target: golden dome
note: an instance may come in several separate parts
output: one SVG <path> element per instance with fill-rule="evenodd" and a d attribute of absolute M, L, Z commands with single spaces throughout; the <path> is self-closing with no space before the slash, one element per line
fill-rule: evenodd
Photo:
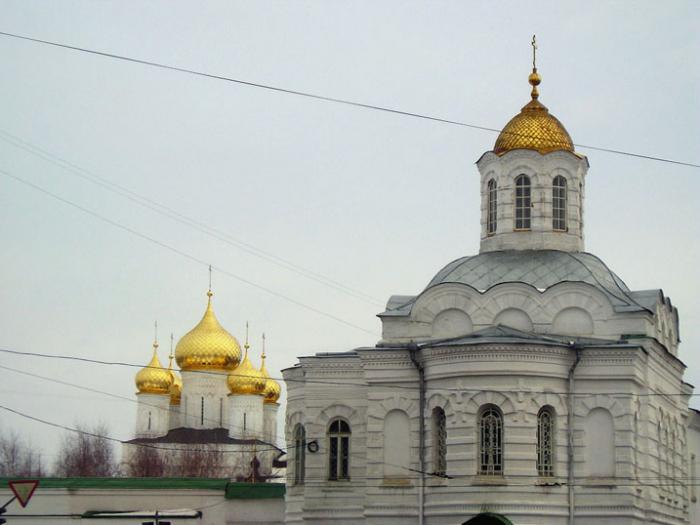
<path fill-rule="evenodd" d="M 178 366 L 183 370 L 201 370 L 205 369 L 220 370 L 230 370 L 235 368 L 240 361 L 241 353 L 240 346 L 237 340 L 221 326 L 214 314 L 211 303 L 212 291 L 207 291 L 208 299 L 207 308 L 202 319 L 193 329 L 180 339 L 176 347 L 175 356 Z"/>
<path fill-rule="evenodd" d="M 239 366 L 228 375 L 227 382 L 229 390 L 232 394 L 245 395 L 262 395 L 266 385 L 266 381 L 261 372 L 253 366 L 248 357 L 248 345 L 246 342 L 245 349 L 245 357 Z"/>
<path fill-rule="evenodd" d="M 172 353 L 172 338 L 171 341 L 171 353 L 169 357 L 169 364 L 168 371 L 172 378 L 172 383 L 169 389 L 170 399 L 170 405 L 180 405 L 181 401 L 182 381 L 181 377 L 177 372 L 172 369 L 172 363 L 174 356 Z"/>
<path fill-rule="evenodd" d="M 264 344 L 265 339 L 263 334 L 263 352 L 261 356 L 262 364 L 260 370 L 261 375 L 265 378 L 265 386 L 263 390 L 264 399 L 264 403 L 272 404 L 277 402 L 281 393 L 281 387 L 279 383 L 270 377 L 265 365 L 265 361 L 266 357 L 265 353 Z"/>
<path fill-rule="evenodd" d="M 146 394 L 168 394 L 173 378 L 170 372 L 162 367 L 157 354 L 158 343 L 154 341 L 153 348 L 153 355 L 148 365 L 139 371 L 135 377 L 135 383 L 139 393 Z"/>
<path fill-rule="evenodd" d="M 531 94 L 532 100 L 522 108 L 520 113 L 511 119 L 502 130 L 497 139 L 493 149 L 494 153 L 501 155 L 509 151 L 517 149 L 524 149 L 535 150 L 542 154 L 561 150 L 574 152 L 574 146 L 570 136 L 560 121 L 549 113 L 548 109 L 538 101 L 539 94 L 537 87 L 542 81 L 535 67 L 527 80 L 533 86 Z"/>

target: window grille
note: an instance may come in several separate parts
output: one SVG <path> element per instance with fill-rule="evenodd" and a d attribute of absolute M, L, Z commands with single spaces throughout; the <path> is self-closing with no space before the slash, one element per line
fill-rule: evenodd
<path fill-rule="evenodd" d="M 434 455 L 434 462 L 433 469 L 435 474 L 440 475 L 445 475 L 447 466 L 446 459 L 447 448 L 446 445 L 447 437 L 445 412 L 442 408 L 438 407 L 433 410 L 433 433 Z"/>
<path fill-rule="evenodd" d="M 201 397 L 201 404 L 200 419 L 200 423 L 203 427 L 204 423 L 204 397 Z"/>
<path fill-rule="evenodd" d="M 488 183 L 487 219 L 487 233 L 492 234 L 496 232 L 497 228 L 497 185 L 495 180 L 491 179 Z"/>
<path fill-rule="evenodd" d="M 303 425 L 297 424 L 294 430 L 294 484 L 299 485 L 304 483 L 305 475 L 305 462 L 306 444 L 305 429 Z"/>
<path fill-rule="evenodd" d="M 567 231 L 567 184 L 566 179 L 560 175 L 554 178 L 552 190 L 553 229 L 557 231 Z"/>
<path fill-rule="evenodd" d="M 550 407 L 543 407 L 538 414 L 537 443 L 537 465 L 538 475 L 542 477 L 550 477 L 554 475 L 554 421 L 553 412 Z"/>
<path fill-rule="evenodd" d="M 479 451 L 480 457 L 479 474 L 486 475 L 503 475 L 503 420 L 500 411 L 495 407 L 490 406 L 483 410 L 480 417 L 480 430 Z"/>
<path fill-rule="evenodd" d="M 350 428 L 347 422 L 338 419 L 331 422 L 328 432 L 329 444 L 329 469 L 328 480 L 349 480 L 349 450 Z"/>
<path fill-rule="evenodd" d="M 529 176 L 523 175 L 519 175 L 516 179 L 515 184 L 516 188 L 515 201 L 515 230 L 529 230 L 531 227 L 531 189 Z"/>

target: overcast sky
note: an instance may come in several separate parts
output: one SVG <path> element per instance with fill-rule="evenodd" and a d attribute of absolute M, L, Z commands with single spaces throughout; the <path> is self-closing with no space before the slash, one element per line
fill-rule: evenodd
<path fill-rule="evenodd" d="M 0 169 L 36 186 L 32 188 L 0 172 L 0 348 L 146 364 L 150 356 L 154 319 L 160 323 L 161 359 L 166 361 L 169 332 L 179 338 L 198 322 L 206 306 L 207 263 L 214 265 L 214 307 L 221 323 L 241 340 L 249 320 L 256 363 L 261 331 L 267 333 L 270 372 L 276 377 L 300 355 L 372 345 L 380 338 L 377 314 L 390 294 L 417 294 L 443 265 L 458 257 L 478 253 L 479 207 L 477 160 L 496 141 L 494 133 L 310 99 L 141 65 L 0 36 Z M 0 5 L 0 30 L 254 82 L 446 118 L 500 129 L 528 100 L 532 34 L 537 33 L 541 101 L 564 123 L 574 142 L 700 164 L 700 3 L 696 2 L 229 2 L 40 2 L 4 0 Z M 590 160 L 586 206 L 586 249 L 602 258 L 633 289 L 662 288 L 679 309 L 686 380 L 700 385 L 700 337 L 698 208 L 700 169 L 579 148 Z M 62 424 L 108 422 L 113 436 L 128 440 L 133 434 L 136 404 L 0 370 L 0 398 L 4 405 Z M 135 399 L 134 369 L 0 354 L 0 364 Z M 0 412 L 0 428 L 18 428 L 51 456 L 61 431 Z M 371 297 L 339 291 L 250 253 L 251 247 Z M 227 243 L 154 211 L 159 204 L 231 238 Z M 108 189 L 111 183 L 154 202 L 145 207 Z M 64 202 L 104 216 L 111 224 Z M 75 167 L 64 170 L 57 158 Z"/>

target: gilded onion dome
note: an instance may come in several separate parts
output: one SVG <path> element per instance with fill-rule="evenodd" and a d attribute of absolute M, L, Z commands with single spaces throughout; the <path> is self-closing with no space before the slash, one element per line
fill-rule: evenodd
<path fill-rule="evenodd" d="M 212 293 L 210 289 L 207 293 L 208 301 L 206 310 L 202 319 L 193 329 L 180 339 L 176 347 L 175 356 L 177 363 L 181 370 L 233 370 L 240 361 L 241 353 L 239 342 L 220 325 L 214 313 L 211 302 Z"/>
<path fill-rule="evenodd" d="M 248 353 L 249 347 L 247 333 L 247 324 L 246 331 L 245 355 L 243 360 L 236 369 L 229 373 L 227 380 L 228 387 L 231 394 L 244 395 L 262 395 L 266 385 L 266 381 L 260 370 L 254 367 L 249 359 Z"/>
<path fill-rule="evenodd" d="M 260 370 L 261 375 L 265 378 L 265 386 L 263 390 L 264 403 L 272 404 L 277 402 L 281 393 L 281 387 L 279 383 L 270 377 L 265 365 L 265 361 L 266 357 L 265 352 L 265 338 L 263 333 L 263 351 L 261 357 L 262 364 Z"/>
<path fill-rule="evenodd" d="M 148 364 L 135 375 L 135 383 L 139 394 L 169 394 L 170 387 L 173 381 L 173 378 L 170 371 L 163 368 L 159 360 L 157 353 L 158 343 L 154 341 L 153 346 L 153 356 Z"/>
<path fill-rule="evenodd" d="M 531 101 L 522 108 L 520 113 L 511 119 L 502 130 L 497 139 L 493 149 L 494 153 L 501 155 L 511 150 L 522 149 L 535 150 L 542 154 L 561 150 L 574 152 L 574 146 L 571 138 L 567 131 L 559 120 L 549 113 L 548 109 L 538 100 L 539 94 L 537 87 L 540 83 L 541 79 L 535 66 L 534 58 L 535 42 L 533 36 L 533 69 L 528 80 L 532 86 Z"/>
<path fill-rule="evenodd" d="M 177 372 L 172 369 L 172 365 L 174 356 L 172 352 L 172 341 L 171 343 L 171 353 L 169 356 L 169 364 L 168 371 L 172 377 L 172 381 L 171 385 L 169 389 L 170 399 L 170 405 L 180 405 L 181 401 L 182 381 L 181 377 Z"/>

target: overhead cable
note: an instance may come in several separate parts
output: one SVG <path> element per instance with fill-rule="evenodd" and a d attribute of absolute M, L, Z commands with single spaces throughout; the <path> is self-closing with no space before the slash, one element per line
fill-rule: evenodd
<path fill-rule="evenodd" d="M 490 127 L 418 113 L 358 102 L 346 99 L 322 95 L 239 79 L 166 64 L 158 62 L 140 59 L 112 53 L 99 51 L 7 32 L 0 31 L 0 35 L 71 50 L 123 61 L 199 76 L 282 93 L 304 97 L 366 109 L 385 112 L 403 116 L 418 118 L 443 123 L 496 133 L 501 133 L 501 129 Z M 578 147 L 614 154 L 680 165 L 696 168 L 700 168 L 700 164 L 643 154 L 634 153 L 617 149 L 581 144 L 573 144 Z"/>

